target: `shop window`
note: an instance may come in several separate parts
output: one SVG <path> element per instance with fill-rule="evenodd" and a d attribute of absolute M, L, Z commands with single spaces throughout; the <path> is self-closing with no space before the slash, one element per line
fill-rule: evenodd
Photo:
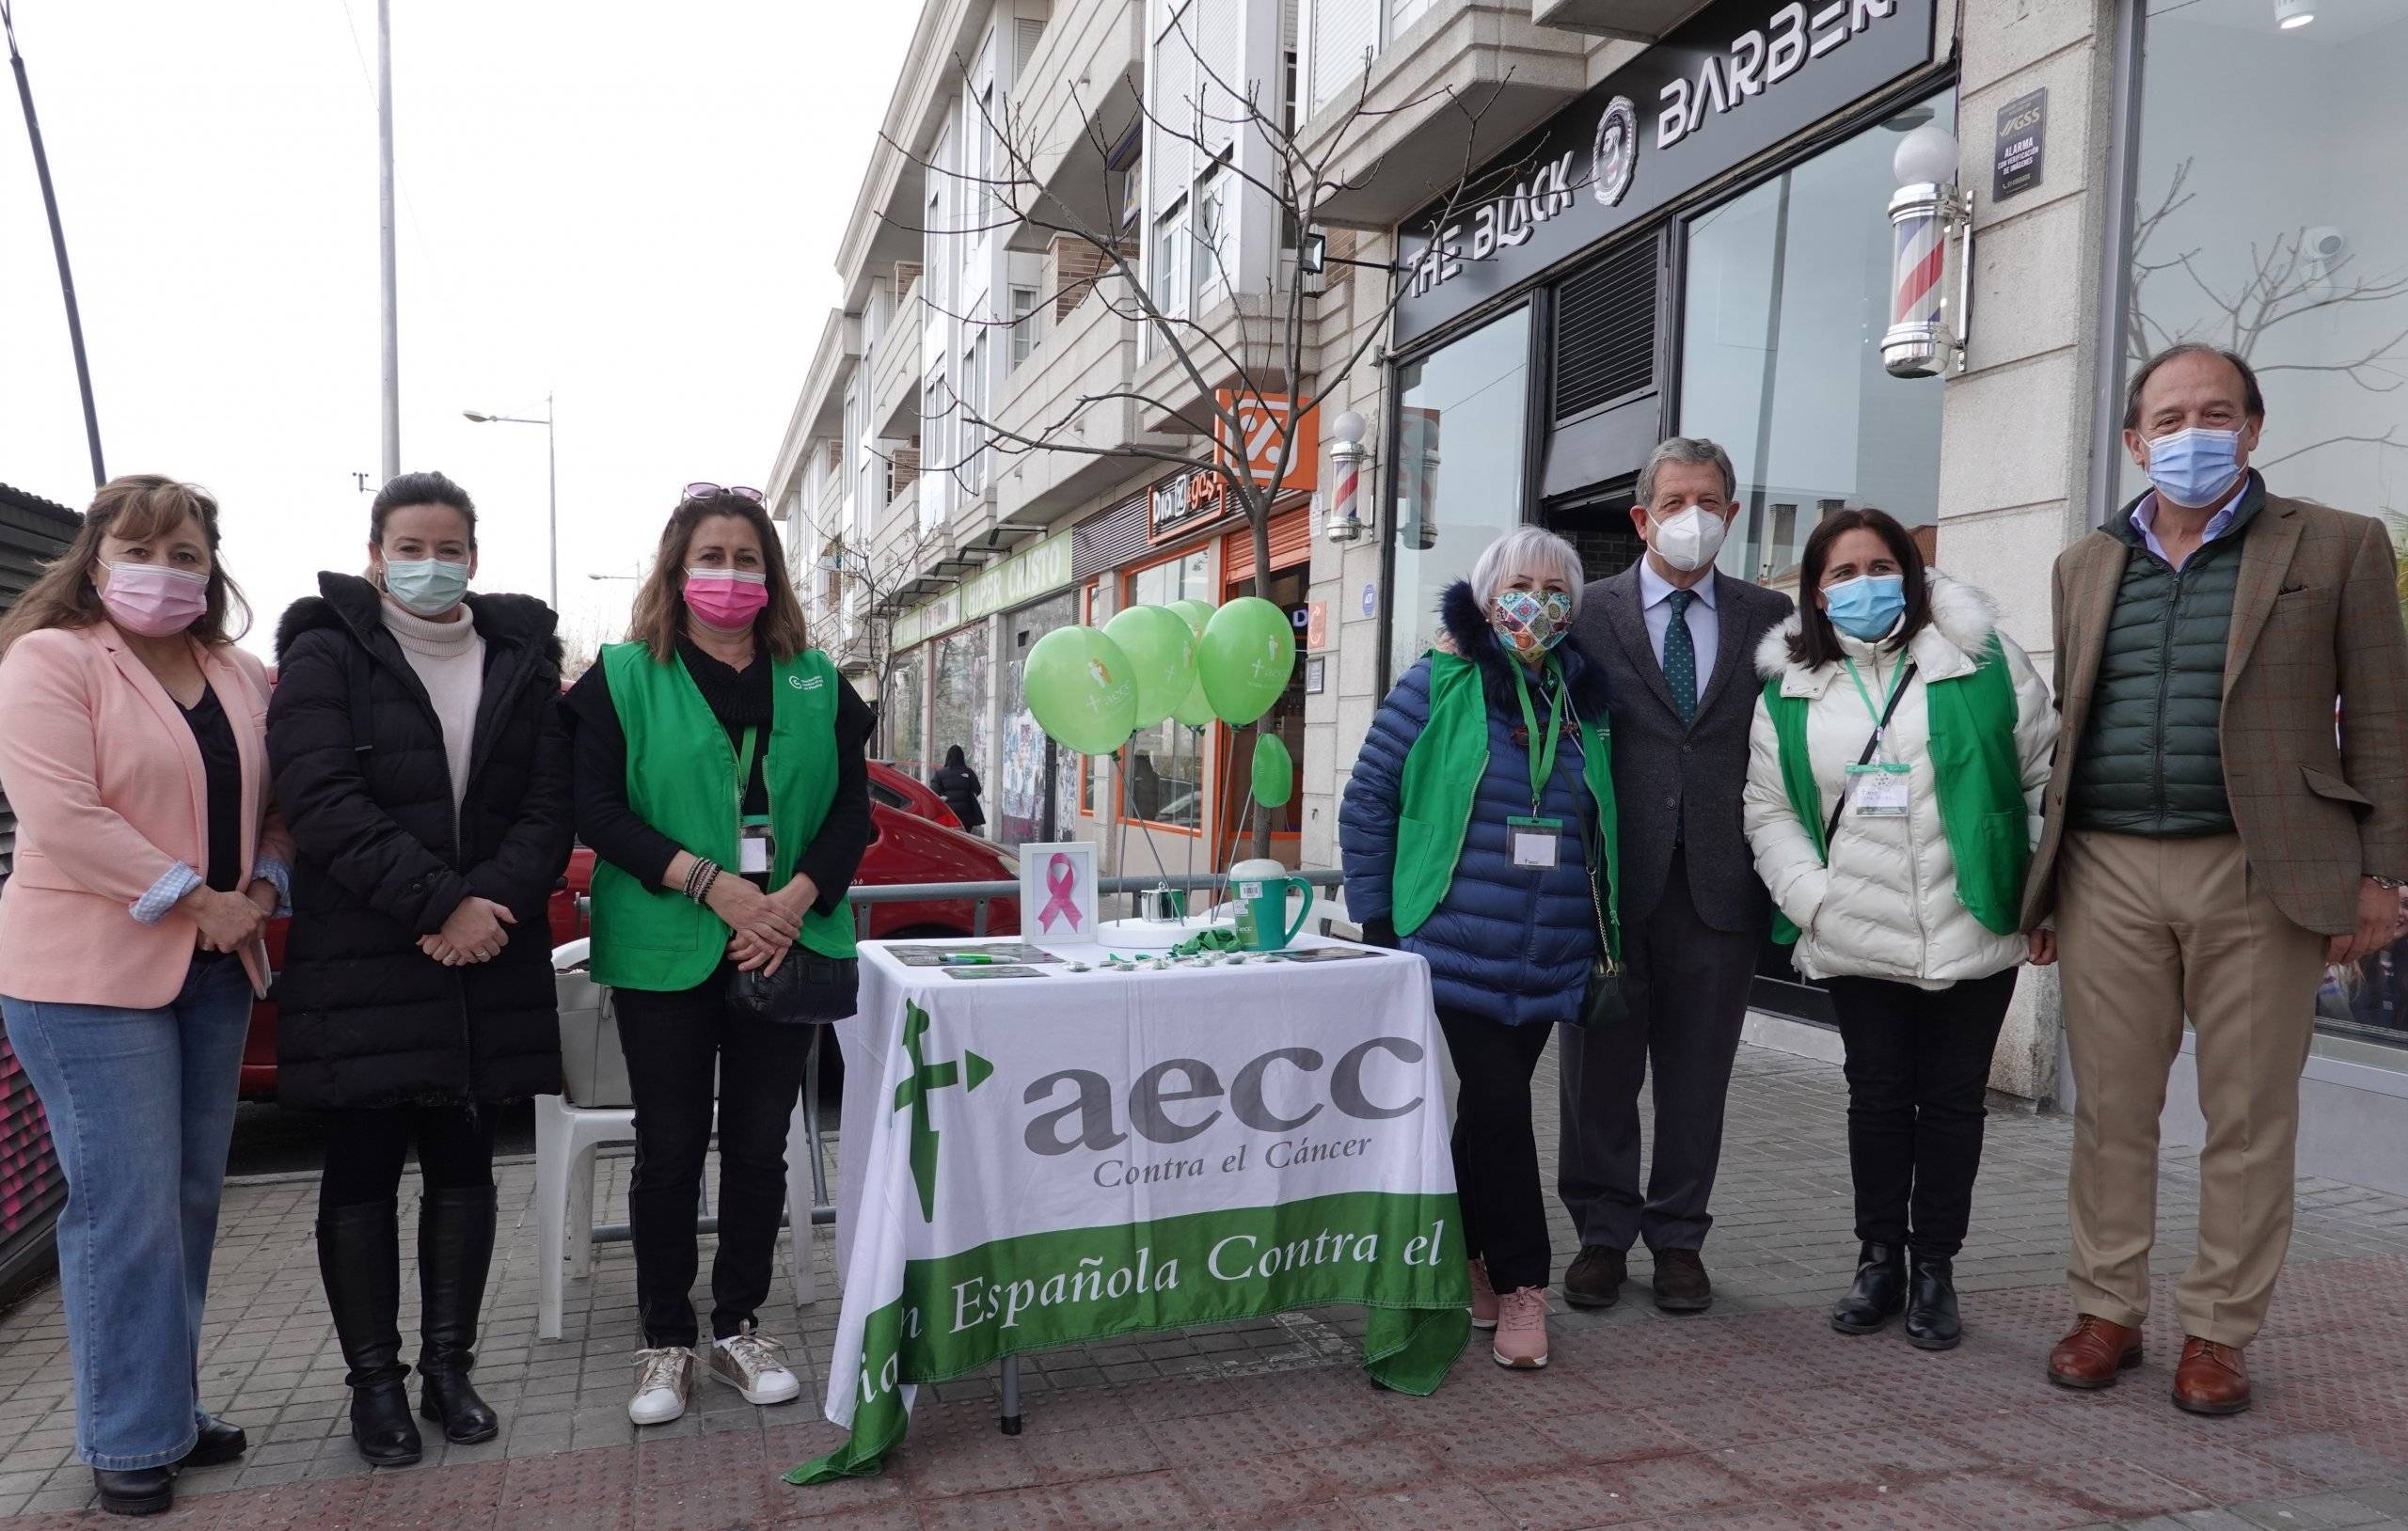
<path fill-rule="evenodd" d="M 1202 789 L 1201 749 L 1196 731 L 1168 720 L 1135 734 L 1123 756 L 1125 779 L 1121 807 L 1124 817 L 1175 829 L 1196 830 L 1201 829 Z M 1124 579 L 1125 605 L 1163 605 L 1193 596 L 1218 605 L 1207 585 L 1209 551 L 1200 548 L 1130 573 Z"/>
<path fill-rule="evenodd" d="M 922 707 L 925 681 L 925 648 L 901 656 L 894 663 L 886 695 L 881 698 L 881 714 L 884 724 L 887 759 L 897 770 L 924 781 L 928 774 L 922 740 Z"/>
<path fill-rule="evenodd" d="M 2314 7 L 2315 20 L 2285 29 L 2273 7 L 2151 8 L 2141 40 L 2140 114 L 2123 333 L 2104 342 L 2122 364 L 2115 397 L 2136 361 L 2177 341 L 2197 340 L 2238 351 L 2257 371 L 2268 407 L 2261 441 L 2250 461 L 2273 492 L 2386 519 L 2396 551 L 2408 544 L 2400 487 L 2408 473 L 2408 221 L 2394 174 L 2403 120 L 2396 83 L 2408 65 L 2408 0 Z M 2319 1052 L 2394 1069 L 2408 1065 L 2408 939 L 2352 968 L 2328 970 L 2316 1004 Z M 2115 515 L 2147 488 L 2144 475 L 2119 449 Z"/>
<path fill-rule="evenodd" d="M 1213 593 L 1207 590 L 1207 551 L 1200 549 L 1137 571 L 1127 576 L 1127 600 L 1129 605 L 1164 605 L 1193 596 L 1218 605 Z"/>
<path fill-rule="evenodd" d="M 1067 592 L 1012 614 L 1006 621 L 1007 661 L 1005 668 L 1004 736 L 993 801 L 999 841 L 1008 845 L 1045 839 L 1048 742 L 1025 702 L 1024 667 L 1027 651 L 1043 633 L 1078 623 L 1078 602 L 1074 592 Z M 1054 750 L 1057 786 L 1054 817 L 1057 835 L 1072 805 L 1076 785 L 1073 751 Z"/>
<path fill-rule="evenodd" d="M 931 771 L 951 747 L 961 746 L 972 767 L 984 778 L 990 768 L 991 728 L 990 719 L 989 624 L 981 621 L 941 639 L 932 645 L 934 659 L 931 688 L 931 730 L 927 752 Z"/>
<path fill-rule="evenodd" d="M 1394 561 L 1390 616 L 1390 677 L 1402 673 L 1437 636 L 1437 598 L 1446 586 L 1467 576 L 1479 553 L 1500 533 L 1522 522 L 1530 333 L 1530 311 L 1525 307 L 1399 369 L 1399 416 L 1394 436 L 1390 527 Z"/>
<path fill-rule="evenodd" d="M 1893 379 L 1882 368 L 1878 343 L 1890 319 L 1891 233 L 1887 223 L 1865 211 L 1883 207 L 1896 186 L 1891 162 L 1902 133 L 1929 120 L 1954 129 L 1954 98 L 1944 96 L 1908 109 L 1687 222 L 1678 419 L 1681 434 L 1713 438 L 1729 450 L 1737 471 L 1739 512 L 1718 565 L 1726 573 L 1793 592 L 1804 543 L 1824 513 L 1845 506 L 1882 508 L 1912 529 L 1935 525 L 1942 381 Z"/>

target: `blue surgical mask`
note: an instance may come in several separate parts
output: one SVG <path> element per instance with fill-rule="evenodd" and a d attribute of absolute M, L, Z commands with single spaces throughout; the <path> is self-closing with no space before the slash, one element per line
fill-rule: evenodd
<path fill-rule="evenodd" d="M 1896 576 L 1864 576 L 1824 588 L 1828 617 L 1841 630 L 1863 641 L 1872 642 L 1888 635 L 1895 626 L 1906 608 L 1903 577 Z"/>
<path fill-rule="evenodd" d="M 385 589 L 404 608 L 421 616 L 434 617 L 451 609 L 462 600 L 470 580 L 467 564 L 434 559 L 386 561 L 385 567 Z"/>
<path fill-rule="evenodd" d="M 2239 461 L 2239 432 L 2193 427 L 2149 442 L 2148 476 L 2161 496 L 2184 508 L 2198 509 L 2214 505 L 2224 498 L 2243 471 Z"/>

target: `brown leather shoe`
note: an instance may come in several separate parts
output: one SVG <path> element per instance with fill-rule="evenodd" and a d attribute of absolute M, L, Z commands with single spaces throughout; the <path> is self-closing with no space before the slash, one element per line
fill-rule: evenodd
<path fill-rule="evenodd" d="M 2121 1371 L 2140 1366 L 2143 1355 L 2142 1331 L 2085 1314 L 2052 1351 L 2048 1363 L 2048 1380 L 2058 1385 L 2078 1390 L 2099 1390 L 2115 1384 Z"/>
<path fill-rule="evenodd" d="M 1653 1285 L 1656 1306 L 1668 1313 L 1695 1313 L 1709 1310 L 1713 1301 L 1712 1286 L 1698 1251 L 1691 1249 L 1665 1249 L 1653 1251 L 1654 1268 Z"/>
<path fill-rule="evenodd" d="M 2241 1349 L 2193 1336 L 2187 1338 L 2173 1385 L 2173 1402 L 2183 1411 L 2202 1415 L 2223 1415 L 2242 1413 L 2252 1405 L 2252 1391 Z"/>
<path fill-rule="evenodd" d="M 1617 1303 L 1627 1274 L 1625 1251 L 1604 1246 L 1583 1246 L 1562 1280 L 1565 1300 L 1573 1306 L 1585 1309 L 1608 1309 Z"/>

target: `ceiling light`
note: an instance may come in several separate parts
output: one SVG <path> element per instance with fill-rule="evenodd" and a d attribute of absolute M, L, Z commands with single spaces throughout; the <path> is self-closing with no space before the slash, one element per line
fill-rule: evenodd
<path fill-rule="evenodd" d="M 2278 27 L 2283 30 L 2294 30 L 2306 26 L 2316 19 L 2313 0 L 2275 0 L 2274 10 Z"/>

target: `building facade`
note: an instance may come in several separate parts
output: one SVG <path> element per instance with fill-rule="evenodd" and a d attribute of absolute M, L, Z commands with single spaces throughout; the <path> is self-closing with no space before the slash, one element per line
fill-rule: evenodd
<path fill-rule="evenodd" d="M 1226 848 L 1244 815 L 1223 731 L 1165 727 L 1114 764 L 1050 758 L 1018 702 L 1016 657 L 1053 622 L 1104 619 L 1125 602 L 1227 596 L 1253 574 L 1251 546 L 1216 505 L 1149 456 L 1192 421 L 1110 393 L 1159 396 L 1163 323 L 1226 336 L 1259 276 L 1313 245 L 1336 257 L 1308 299 L 1322 376 L 1274 381 L 1370 422 L 1361 535 L 1329 516 L 1325 452 L 1273 528 L 1273 596 L 1292 610 L 1304 655 L 1293 693 L 1273 716 L 1299 761 L 1299 793 L 1275 827 L 1286 860 L 1329 866 L 1348 767 L 1383 691 L 1432 638 L 1436 596 L 1501 529 L 1530 521 L 1563 532 L 1600 576 L 1637 556 L 1626 511 L 1637 468 L 1666 434 L 1712 435 L 1732 452 L 1742 481 L 1724 572 L 1782 586 L 1822 513 L 1875 504 L 1913 525 L 1939 566 L 1992 592 L 2014 637 L 2048 663 L 2052 560 L 2140 490 L 2119 438 L 2120 388 L 2134 359 L 2178 338 L 2234 345 L 2262 371 L 2271 412 L 2258 462 L 2275 490 L 2388 516 L 2408 440 L 2408 202 L 2360 163 L 2398 141 L 2389 77 L 2408 63 L 2408 1 L 2209 0 L 2166 8 L 2133 0 L 927 0 L 887 133 L 843 243 L 847 308 L 830 319 L 777 464 L 778 500 L 810 565 L 798 576 L 863 675 L 890 645 L 886 749 L 909 766 L 966 747 L 1007 827 L 1093 838 L 1127 871 Z M 2408 1180 L 2408 947 L 2327 985 L 2309 1076 L 2308 1161 L 2366 1184 Z M 1965 353 L 1930 377 L 1893 377 L 1881 358 L 1899 280 L 1889 208 L 1897 146 L 1925 124 L 1948 130 L 1972 207 Z M 991 167 L 990 100 L 1044 148 L 1019 175 L 1110 227 L 1162 314 L 1139 318 L 1091 251 L 1032 219 L 959 234 L 991 209 L 942 166 Z M 1215 133 L 1217 89 L 1249 91 L 1330 174 L 1307 229 L 1259 187 L 1258 134 Z M 2044 1103 L 2066 1099 L 2052 977 L 2027 973 L 1993 1082 Z M 1825 1050 L 1822 997 L 1767 951 L 1757 988 L 1765 1040 Z M 1085 450 L 1015 450 L 999 437 L 1069 416 Z M 998 430 L 967 441 L 943 404 L 967 388 Z M 854 578 L 845 560 L 899 556 L 892 577 Z"/>

